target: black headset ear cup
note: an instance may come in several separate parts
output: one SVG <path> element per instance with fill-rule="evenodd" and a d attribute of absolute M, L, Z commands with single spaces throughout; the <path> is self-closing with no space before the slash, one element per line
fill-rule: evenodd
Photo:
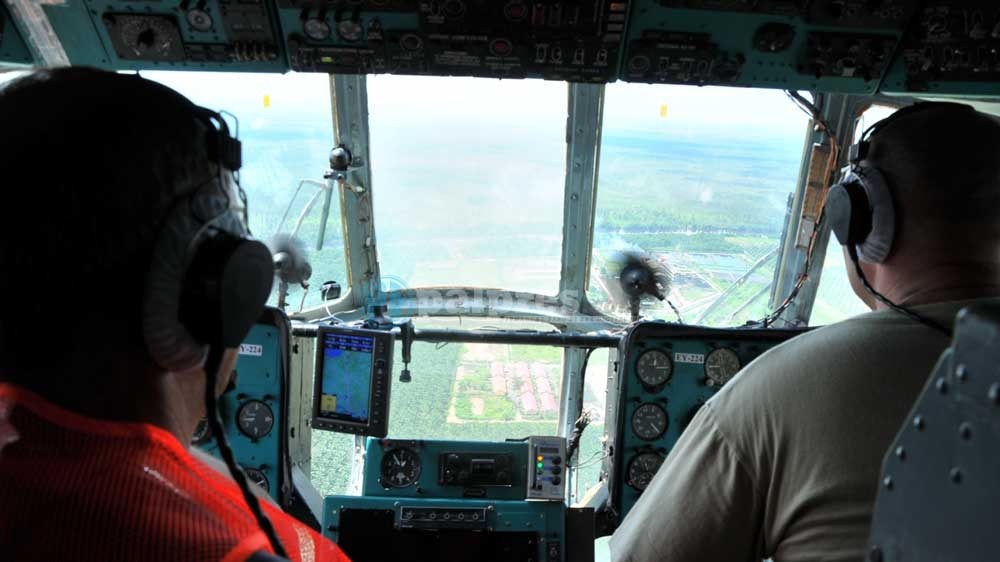
<path fill-rule="evenodd" d="M 827 196 L 826 211 L 830 221 L 831 227 L 839 242 L 843 245 L 855 246 L 861 244 L 869 234 L 871 230 L 869 201 L 860 177 L 853 170 L 848 172 L 842 181 L 831 188 Z"/>
<path fill-rule="evenodd" d="M 870 231 L 866 237 L 858 243 L 858 255 L 861 260 L 870 263 L 883 263 L 891 253 L 895 235 L 895 226 L 896 220 L 895 209 L 891 194 L 884 176 L 876 167 L 864 167 L 859 170 L 859 176 L 867 198 L 870 211 Z"/>
<path fill-rule="evenodd" d="M 840 245 L 850 245 L 855 247 L 861 260 L 870 263 L 883 263 L 891 251 L 894 239 L 895 225 L 895 213 L 892 198 L 883 175 L 876 168 L 864 167 L 849 172 L 841 182 L 831 187 L 826 200 L 825 216 Z"/>
<path fill-rule="evenodd" d="M 196 340 L 202 343 L 230 348 L 237 347 L 244 339 L 253 325 L 260 317 L 272 288 L 274 269 L 271 253 L 262 242 L 239 237 L 224 231 L 215 231 L 200 244 L 185 274 L 180 306 L 180 320 Z"/>
<path fill-rule="evenodd" d="M 839 243 L 845 245 L 851 243 L 850 236 L 852 209 L 851 198 L 844 183 L 838 183 L 831 187 L 827 196 L 824 213 L 826 220 Z"/>

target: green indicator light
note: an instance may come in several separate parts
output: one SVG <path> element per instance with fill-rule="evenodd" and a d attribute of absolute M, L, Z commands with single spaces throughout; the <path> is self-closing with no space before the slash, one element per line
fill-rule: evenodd
<path fill-rule="evenodd" d="M 541 469 L 544 467 L 543 463 L 539 462 L 538 464 L 537 462 L 537 466 L 540 470 Z"/>

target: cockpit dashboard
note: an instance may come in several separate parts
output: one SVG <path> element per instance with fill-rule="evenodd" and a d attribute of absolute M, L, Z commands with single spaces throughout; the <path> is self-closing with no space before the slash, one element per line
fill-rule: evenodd
<path fill-rule="evenodd" d="M 366 388 L 365 400 L 371 398 L 374 381 L 386 378 L 374 368 L 373 344 L 380 331 L 334 326 L 293 330 L 283 314 L 271 308 L 242 346 L 235 386 L 225 396 L 225 410 L 231 413 L 227 429 L 238 459 L 251 480 L 289 510 L 305 510 L 328 538 L 336 541 L 355 561 L 404 560 L 526 560 L 553 562 L 591 560 L 594 551 L 579 547 L 612 530 L 631 508 L 698 409 L 759 355 L 799 334 L 802 330 L 714 329 L 659 322 L 639 322 L 618 335 L 617 360 L 612 362 L 602 440 L 602 469 L 595 500 L 573 503 L 566 486 L 577 477 L 579 459 L 569 450 L 574 437 L 528 436 L 500 441 L 416 439 L 357 435 L 355 463 L 360 463 L 356 493 L 327 495 L 320 502 L 309 481 L 290 477 L 302 471 L 302 459 L 293 460 L 286 433 L 311 431 L 281 414 L 296 407 L 293 388 L 317 389 L 328 400 L 306 400 L 312 410 L 311 430 L 362 433 L 357 426 L 330 424 L 322 418 L 333 400 Z M 328 367 L 332 349 L 342 353 L 345 345 L 367 356 Z M 307 362 L 284 361 L 296 347 L 302 352 L 319 347 L 308 370 L 301 367 Z M 370 410 L 372 426 L 388 427 L 389 409 Z M 192 443 L 214 453 L 209 436 L 198 434 Z M 386 347 L 380 355 L 395 355 L 395 338 L 379 337 Z M 386 337 L 399 328 L 385 327 L 381 334 Z"/>

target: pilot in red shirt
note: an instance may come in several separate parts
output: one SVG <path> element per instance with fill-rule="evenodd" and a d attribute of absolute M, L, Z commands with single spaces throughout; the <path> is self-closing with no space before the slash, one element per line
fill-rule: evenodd
<path fill-rule="evenodd" d="M 197 106 L 171 89 L 136 76 L 79 68 L 38 71 L 0 88 L 0 179 L 4 200 L 0 207 L 0 475 L 0 561 L 254 562 L 287 559 L 298 562 L 348 561 L 338 547 L 269 502 L 261 502 L 260 524 L 251 506 L 257 504 L 233 479 L 193 456 L 188 445 L 198 422 L 210 412 L 231 377 L 238 345 L 259 315 L 269 294 L 273 270 L 270 253 L 247 234 L 245 198 L 234 173 L 241 165 L 239 146 L 220 115 Z"/>

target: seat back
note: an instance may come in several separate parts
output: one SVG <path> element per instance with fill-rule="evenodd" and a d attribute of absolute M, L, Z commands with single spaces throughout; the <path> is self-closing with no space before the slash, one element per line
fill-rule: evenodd
<path fill-rule="evenodd" d="M 992 539 L 1000 538 L 996 516 L 1000 503 L 1000 306 L 983 305 L 965 309 L 958 315 L 954 340 L 939 360 L 924 389 L 885 457 L 874 514 L 868 556 L 869 562 L 980 561 L 997 559 L 997 551 Z"/>

